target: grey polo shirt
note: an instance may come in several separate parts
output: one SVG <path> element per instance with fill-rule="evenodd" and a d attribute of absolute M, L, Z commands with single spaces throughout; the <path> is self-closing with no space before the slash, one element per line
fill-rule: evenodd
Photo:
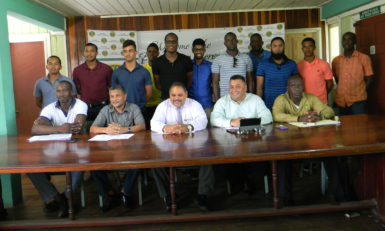
<path fill-rule="evenodd" d="M 145 122 L 140 110 L 138 106 L 135 104 L 127 103 L 127 101 L 124 109 L 122 113 L 118 113 L 111 104 L 104 106 L 93 123 L 92 126 L 103 127 L 107 127 L 109 123 L 110 124 L 113 123 L 117 123 L 123 127 L 129 127 L 140 124 L 144 124 Z"/>

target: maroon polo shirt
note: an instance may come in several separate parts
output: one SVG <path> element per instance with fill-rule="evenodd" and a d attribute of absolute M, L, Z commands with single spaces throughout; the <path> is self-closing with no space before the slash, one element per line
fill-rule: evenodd
<path fill-rule="evenodd" d="M 89 69 L 86 63 L 84 63 L 76 67 L 73 72 L 73 80 L 78 88 L 80 85 L 81 93 L 81 100 L 88 104 L 96 104 L 105 101 L 107 101 L 109 97 L 108 88 L 111 84 L 111 77 L 113 71 L 111 67 L 101 62 L 97 61 L 97 65 L 93 70 Z"/>

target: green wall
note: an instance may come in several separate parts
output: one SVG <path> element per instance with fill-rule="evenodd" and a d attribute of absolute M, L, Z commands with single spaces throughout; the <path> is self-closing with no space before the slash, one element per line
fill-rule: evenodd
<path fill-rule="evenodd" d="M 337 15 L 350 10 L 369 3 L 375 1 L 373 0 L 333 0 L 333 1 L 323 6 L 321 10 L 321 18 L 324 19 L 330 18 Z"/>
<path fill-rule="evenodd" d="M 13 84 L 10 53 L 8 36 L 7 15 L 8 14 L 20 19 L 54 31 L 61 31 L 65 30 L 65 18 L 62 16 L 50 10 L 33 3 L 27 0 L 0 0 L 0 37 L 2 38 L 0 41 L 0 135 L 12 134 L 16 134 L 17 131 L 16 126 L 15 109 L 13 88 Z"/>

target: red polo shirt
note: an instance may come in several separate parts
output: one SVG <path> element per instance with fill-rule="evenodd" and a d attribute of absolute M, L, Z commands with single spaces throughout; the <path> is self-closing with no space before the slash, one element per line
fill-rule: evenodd
<path fill-rule="evenodd" d="M 111 77 L 113 71 L 111 67 L 98 61 L 96 67 L 93 69 L 88 68 L 87 64 L 84 63 L 75 68 L 73 72 L 73 79 L 76 85 L 81 91 L 81 95 L 80 99 L 88 104 L 96 104 L 108 100 L 109 98 L 108 88 L 111 84 Z"/>

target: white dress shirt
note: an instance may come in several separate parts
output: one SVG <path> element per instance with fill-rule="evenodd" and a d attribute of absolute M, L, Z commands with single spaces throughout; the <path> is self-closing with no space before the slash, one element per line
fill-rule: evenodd
<path fill-rule="evenodd" d="M 202 107 L 200 103 L 192 99 L 187 98 L 185 102 L 181 107 L 181 112 L 183 124 L 189 124 L 194 127 L 194 131 L 198 131 L 206 128 L 208 121 L 205 112 Z M 178 110 L 171 102 L 169 98 L 158 105 L 155 112 L 153 117 L 151 120 L 151 130 L 159 133 L 163 133 L 163 129 L 165 125 L 173 125 L 177 124 Z"/>

